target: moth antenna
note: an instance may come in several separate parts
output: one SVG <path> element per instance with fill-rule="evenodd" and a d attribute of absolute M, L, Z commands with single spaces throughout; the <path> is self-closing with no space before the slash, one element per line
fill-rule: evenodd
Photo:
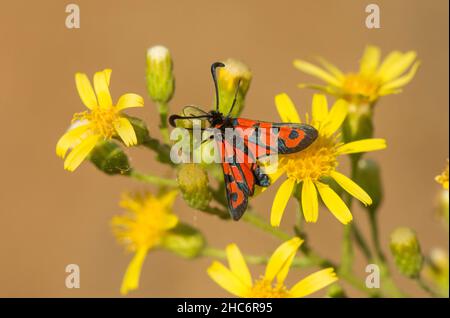
<path fill-rule="evenodd" d="M 227 116 L 229 116 L 231 113 L 237 101 L 237 97 L 240 85 L 241 79 L 239 79 L 238 82 L 237 87 L 235 92 L 233 101 L 230 109 Z"/>
<path fill-rule="evenodd" d="M 216 62 L 211 65 L 211 72 L 214 84 L 215 89 L 216 105 L 216 111 L 219 111 L 219 95 L 217 78 L 216 73 L 216 68 L 221 67 L 225 67 L 225 64 L 224 64 L 220 62 Z"/>

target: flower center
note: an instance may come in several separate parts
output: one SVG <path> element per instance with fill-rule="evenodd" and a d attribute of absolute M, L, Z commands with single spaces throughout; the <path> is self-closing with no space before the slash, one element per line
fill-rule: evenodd
<path fill-rule="evenodd" d="M 281 165 L 286 171 L 288 178 L 293 178 L 298 182 L 302 181 L 309 178 L 313 181 L 318 181 L 321 177 L 330 175 L 331 172 L 335 170 L 338 164 L 337 159 L 337 147 L 341 144 L 337 142 L 339 136 L 326 137 L 320 134 L 315 142 L 303 151 L 281 157 L 280 162 Z"/>
<path fill-rule="evenodd" d="M 151 248 L 160 244 L 167 231 L 176 226 L 177 221 L 172 214 L 168 212 L 166 207 L 161 204 L 156 198 L 146 198 L 144 202 L 139 198 L 126 199 L 121 202 L 121 206 L 129 210 L 128 214 L 121 216 L 115 216 L 113 219 L 113 230 L 115 235 L 118 240 L 126 245 L 131 251 L 135 251 L 142 247 Z"/>
<path fill-rule="evenodd" d="M 284 298 L 288 297 L 288 291 L 286 287 L 282 284 L 278 284 L 274 285 L 269 281 L 263 277 L 255 282 L 249 294 L 249 298 Z"/>
<path fill-rule="evenodd" d="M 94 110 L 82 112 L 74 114 L 72 122 L 75 122 L 81 120 L 85 120 L 89 121 L 94 133 L 102 136 L 106 139 L 109 139 L 113 137 L 115 133 L 114 122 L 120 117 L 113 107 L 105 109 L 96 108 Z"/>
<path fill-rule="evenodd" d="M 376 95 L 379 87 L 379 82 L 372 78 L 365 77 L 359 74 L 350 73 L 346 77 L 344 81 L 343 88 L 344 92 L 351 98 L 357 97 L 361 98 L 362 97 L 370 98 Z"/>

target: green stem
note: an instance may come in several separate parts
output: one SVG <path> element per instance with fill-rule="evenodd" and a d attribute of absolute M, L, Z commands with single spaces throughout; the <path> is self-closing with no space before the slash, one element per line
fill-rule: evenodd
<path fill-rule="evenodd" d="M 384 262 L 386 261 L 386 258 L 382 250 L 381 245 L 379 238 L 378 224 L 377 219 L 377 214 L 375 209 L 368 209 L 370 227 L 372 240 L 377 258 Z"/>
<path fill-rule="evenodd" d="M 157 104 L 160 117 L 160 124 L 159 128 L 162 136 L 165 143 L 169 144 L 170 141 L 167 121 L 168 115 L 168 110 L 169 108 L 167 103 L 159 102 Z"/>
<path fill-rule="evenodd" d="M 170 179 L 165 178 L 148 174 L 144 174 L 133 169 L 133 170 L 127 175 L 134 179 L 143 182 L 155 185 L 162 186 L 174 187 L 178 187 L 178 184 L 176 180 Z"/>
<path fill-rule="evenodd" d="M 243 220 L 268 233 L 282 240 L 288 240 L 293 237 L 289 234 L 277 228 L 272 226 L 268 223 L 260 216 L 256 213 L 248 209 L 243 216 L 242 219 Z"/>
<path fill-rule="evenodd" d="M 167 144 L 162 143 L 157 139 L 150 136 L 146 136 L 145 140 L 142 144 L 142 145 L 151 150 L 157 153 L 157 159 L 162 163 L 167 164 L 173 166 L 175 166 L 170 157 L 170 146 Z"/>
<path fill-rule="evenodd" d="M 352 230 L 355 241 L 357 245 L 360 249 L 361 251 L 364 255 L 367 260 L 373 259 L 372 258 L 372 253 L 370 250 L 369 246 L 365 240 L 361 232 L 357 226 L 356 224 L 352 224 Z"/>
<path fill-rule="evenodd" d="M 423 279 L 420 275 L 419 277 L 416 278 L 416 281 L 419 286 L 431 296 L 437 298 L 441 296 L 439 295 L 430 287 L 428 285 Z"/>
<path fill-rule="evenodd" d="M 226 210 L 219 208 L 209 206 L 205 208 L 200 211 L 213 215 L 217 216 L 222 219 L 230 219 L 230 216 L 227 210 Z"/>

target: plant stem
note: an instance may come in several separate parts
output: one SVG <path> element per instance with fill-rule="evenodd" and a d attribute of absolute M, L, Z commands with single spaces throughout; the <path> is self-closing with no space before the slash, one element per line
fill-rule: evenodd
<path fill-rule="evenodd" d="M 437 298 L 440 297 L 432 288 L 428 286 L 428 284 L 423 280 L 424 279 L 420 276 L 416 278 L 416 281 L 421 288 L 433 297 Z"/>
<path fill-rule="evenodd" d="M 377 214 L 375 209 L 368 209 L 370 227 L 372 240 L 377 258 L 379 258 L 382 262 L 386 262 L 386 258 L 382 250 L 379 238 L 378 224 L 377 219 Z"/>
<path fill-rule="evenodd" d="M 367 260 L 373 259 L 372 258 L 372 253 L 361 232 L 357 226 L 356 224 L 352 224 L 352 232 L 354 236 L 355 240 L 356 243 L 361 250 Z"/>
<path fill-rule="evenodd" d="M 161 177 L 148 174 L 144 174 L 133 169 L 132 169 L 130 173 L 127 175 L 134 179 L 139 181 L 155 185 L 161 186 L 178 187 L 178 184 L 176 180 L 169 179 Z"/>
<path fill-rule="evenodd" d="M 282 240 L 287 240 L 291 238 L 292 236 L 285 232 L 277 228 L 272 226 L 268 223 L 260 216 L 254 212 L 249 209 L 248 209 L 243 216 L 242 219 L 243 220 L 268 233 Z"/>
<path fill-rule="evenodd" d="M 158 102 L 157 104 L 158 110 L 160 117 L 160 124 L 159 128 L 164 142 L 168 144 L 170 141 L 168 127 L 167 123 L 168 107 L 168 103 Z"/>

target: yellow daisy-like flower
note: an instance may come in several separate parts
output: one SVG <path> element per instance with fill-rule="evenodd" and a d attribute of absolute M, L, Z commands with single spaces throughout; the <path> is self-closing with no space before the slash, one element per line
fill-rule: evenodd
<path fill-rule="evenodd" d="M 443 172 L 439 175 L 435 177 L 436 182 L 440 183 L 444 189 L 448 190 L 449 188 L 449 161 L 447 158 L 447 163 L 446 167 Z"/>
<path fill-rule="evenodd" d="M 140 274 L 142 266 L 148 251 L 160 245 L 166 234 L 178 224 L 178 217 L 173 214 L 172 207 L 178 191 L 171 191 L 161 195 L 155 196 L 149 193 L 141 194 L 125 194 L 119 205 L 128 211 L 125 215 L 113 217 L 112 222 L 113 232 L 119 242 L 125 245 L 128 250 L 135 253 L 125 273 L 120 291 L 122 294 L 126 294 L 130 291 L 138 288 Z"/>
<path fill-rule="evenodd" d="M 333 268 L 327 268 L 314 273 L 301 280 L 289 289 L 284 284 L 284 282 L 296 253 L 303 241 L 296 237 L 281 244 L 275 251 L 269 259 L 264 276 L 256 280 L 253 279 L 244 258 L 236 244 L 231 244 L 227 246 L 226 251 L 229 267 L 229 269 L 220 262 L 214 261 L 208 269 L 207 272 L 211 279 L 227 291 L 236 296 L 246 298 L 300 298 L 311 294 L 333 283 L 338 279 Z"/>
<path fill-rule="evenodd" d="M 113 104 L 109 89 L 111 73 L 111 69 L 106 69 L 95 73 L 93 80 L 94 88 L 92 86 L 86 74 L 80 73 L 76 73 L 75 77 L 76 85 L 79 95 L 83 103 L 89 110 L 79 113 L 74 114 L 71 127 L 59 140 L 56 146 L 56 154 L 63 159 L 65 158 L 64 169 L 70 171 L 74 171 L 90 153 L 100 139 L 110 139 L 118 135 L 127 146 L 132 146 L 137 143 L 136 134 L 129 120 L 121 113 L 124 109 L 134 107 L 142 107 L 144 104 L 143 98 L 139 95 L 131 93 L 125 94 L 120 97 L 116 105 Z"/>
<path fill-rule="evenodd" d="M 318 130 L 318 138 L 307 148 L 300 152 L 289 155 L 280 156 L 277 172 L 272 175 L 270 179 L 275 180 L 283 174 L 287 175 L 287 180 L 283 182 L 276 194 L 271 211 L 271 226 L 279 226 L 284 210 L 296 184 L 302 184 L 301 197 L 301 204 L 306 222 L 316 222 L 318 218 L 319 207 L 318 200 L 318 194 L 325 205 L 343 225 L 349 223 L 352 219 L 352 215 L 349 209 L 343 201 L 322 179 L 328 177 L 334 179 L 343 189 L 366 205 L 370 205 L 372 201 L 370 197 L 359 185 L 343 174 L 337 171 L 339 155 L 381 150 L 386 147 L 385 139 L 364 139 L 344 144 L 341 140 L 339 130 L 348 112 L 348 103 L 341 99 L 336 102 L 329 111 L 325 95 L 315 94 L 312 103 L 312 120 L 307 122 Z M 292 122 L 297 123 L 301 122 L 294 105 L 286 94 L 280 94 L 275 97 L 276 105 L 281 118 L 285 122 Z"/>
<path fill-rule="evenodd" d="M 394 51 L 389 54 L 382 62 L 380 61 L 381 53 L 379 48 L 375 46 L 367 46 L 360 62 L 360 67 L 358 72 L 351 72 L 345 74 L 335 66 L 322 58 L 318 59 L 323 68 L 317 66 L 302 60 L 294 60 L 294 67 L 305 73 L 316 77 L 326 82 L 326 85 L 306 84 L 301 84 L 298 86 L 313 88 L 356 103 L 367 102 L 372 103 L 382 96 L 401 92 L 401 88 L 410 82 L 413 78 L 420 64 L 416 59 L 417 54 L 413 51 L 409 51 L 405 53 Z M 404 74 L 408 69 L 408 73 Z"/>

